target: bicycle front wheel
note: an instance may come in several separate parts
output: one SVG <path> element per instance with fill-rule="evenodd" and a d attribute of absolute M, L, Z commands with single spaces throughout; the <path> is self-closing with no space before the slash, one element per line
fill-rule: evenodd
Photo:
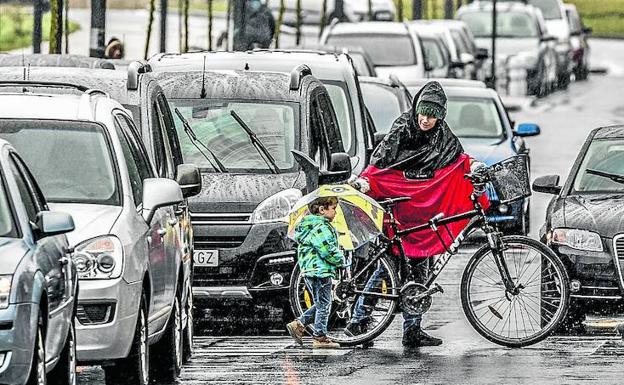
<path fill-rule="evenodd" d="M 560 258 L 550 249 L 538 241 L 522 236 L 504 236 L 502 240 L 504 247 L 501 253 L 513 282 L 517 290 L 506 290 L 493 253 L 488 245 L 480 248 L 470 259 L 463 274 L 461 284 L 461 299 L 464 312 L 471 325 L 485 338 L 500 345 L 511 347 L 521 347 L 534 344 L 544 339 L 555 330 L 566 315 L 570 296 L 568 275 Z"/>
<path fill-rule="evenodd" d="M 382 256 L 377 262 L 363 272 L 359 278 L 350 285 L 346 285 L 344 281 L 335 281 L 332 296 L 332 305 L 328 325 L 328 337 L 343 346 L 355 346 L 371 341 L 385 331 L 393 320 L 398 306 L 400 286 L 397 274 L 392 262 L 388 257 Z M 289 294 L 292 310 L 297 318 L 314 305 L 313 295 L 307 287 L 298 264 L 293 271 L 290 283 Z M 350 268 L 352 277 L 366 266 L 367 260 L 355 260 Z M 348 324 L 358 319 L 362 327 L 357 328 L 357 333 L 350 333 L 346 328 Z M 314 332 L 313 324 L 307 327 L 308 331 Z"/>

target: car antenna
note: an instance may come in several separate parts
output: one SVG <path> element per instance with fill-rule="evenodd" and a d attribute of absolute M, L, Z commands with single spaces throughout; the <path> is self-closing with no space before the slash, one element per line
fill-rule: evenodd
<path fill-rule="evenodd" d="M 205 81 L 206 61 L 206 55 L 204 55 L 203 60 L 202 82 L 202 87 L 200 93 L 200 98 L 203 99 L 207 97 L 207 95 L 205 85 Z"/>

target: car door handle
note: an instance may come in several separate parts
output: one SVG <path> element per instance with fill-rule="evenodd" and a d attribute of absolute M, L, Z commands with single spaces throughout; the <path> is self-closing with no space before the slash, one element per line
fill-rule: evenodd
<path fill-rule="evenodd" d="M 68 265 L 70 261 L 71 260 L 67 257 L 62 257 L 59 259 L 59 263 L 63 266 Z"/>

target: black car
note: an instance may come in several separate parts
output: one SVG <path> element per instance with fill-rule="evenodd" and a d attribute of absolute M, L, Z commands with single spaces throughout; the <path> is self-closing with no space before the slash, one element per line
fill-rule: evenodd
<path fill-rule="evenodd" d="M 202 192 L 189 201 L 195 238 L 193 290 L 197 315 L 217 323 L 224 319 L 233 326 L 232 311 L 243 311 L 235 316 L 235 320 L 261 327 L 259 320 L 266 320 L 265 326 L 290 315 L 287 292 L 296 252 L 287 236 L 287 217 L 294 204 L 301 198 L 306 185 L 306 179 L 291 151 L 298 150 L 319 161 L 321 169 L 328 170 L 338 156 L 349 164 L 349 156 L 345 153 L 336 116 L 327 90 L 306 65 L 299 65 L 290 74 L 258 71 L 165 71 L 156 73 L 174 112 L 184 160 L 199 165 L 202 176 Z M 258 309 L 269 311 L 259 316 Z"/>
<path fill-rule="evenodd" d="M 580 326 L 586 314 L 595 310 L 608 310 L 621 303 L 624 293 L 624 281 L 622 271 L 624 263 L 624 168 L 624 125 L 597 128 L 590 133 L 579 154 L 566 181 L 560 186 L 558 175 L 541 176 L 533 182 L 533 190 L 554 195 L 547 208 L 546 221 L 540 232 L 541 241 L 550 246 L 565 261 L 571 281 L 572 304 L 568 314 L 567 326 Z"/>

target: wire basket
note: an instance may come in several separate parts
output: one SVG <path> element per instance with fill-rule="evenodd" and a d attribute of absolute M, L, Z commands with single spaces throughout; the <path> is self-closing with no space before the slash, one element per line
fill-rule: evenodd
<path fill-rule="evenodd" d="M 488 167 L 488 171 L 490 182 L 496 193 L 498 199 L 501 204 L 516 201 L 530 196 L 531 192 L 528 168 L 528 158 L 524 155 L 519 155 L 504 160 Z"/>

